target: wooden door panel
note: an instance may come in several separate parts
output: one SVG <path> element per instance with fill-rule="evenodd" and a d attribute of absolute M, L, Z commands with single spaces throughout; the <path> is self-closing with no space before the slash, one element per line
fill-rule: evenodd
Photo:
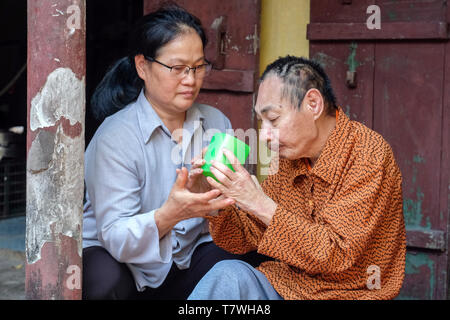
<path fill-rule="evenodd" d="M 419 43 L 410 44 L 405 42 L 393 44 L 385 43 L 376 45 L 377 63 L 375 69 L 374 110 L 374 129 L 383 135 L 395 151 L 396 158 L 402 172 L 406 174 L 403 179 L 404 214 L 407 227 L 431 229 L 439 229 L 446 221 L 446 217 L 439 217 L 439 186 L 440 172 L 434 168 L 440 168 L 440 159 L 443 100 L 443 71 L 445 53 L 443 44 Z"/>
<path fill-rule="evenodd" d="M 310 23 L 324 23 L 328 22 L 339 23 L 358 23 L 366 22 L 367 17 L 366 10 L 368 6 L 375 4 L 375 0 L 355 0 L 351 1 L 335 0 L 320 0 L 318 1 L 314 0 L 310 2 Z"/>
<path fill-rule="evenodd" d="M 205 90 L 201 95 L 200 102 L 219 108 L 225 114 L 232 115 L 236 115 L 240 114 L 240 117 L 235 116 L 232 123 L 234 129 L 240 128 L 246 130 L 253 127 L 252 125 L 254 116 L 252 111 L 253 97 L 248 95 L 242 94 L 238 94 L 230 95 L 223 91 L 221 96 L 220 92 Z"/>
<path fill-rule="evenodd" d="M 374 52 L 374 45 L 369 43 L 353 42 L 329 42 L 325 41 L 311 43 L 310 50 L 310 57 L 320 63 L 325 69 L 330 78 L 332 86 L 335 92 L 338 104 L 351 119 L 359 121 L 372 128 L 373 90 Z M 346 79 L 348 70 L 356 72 L 356 88 L 349 88 Z"/>
<path fill-rule="evenodd" d="M 426 253 L 420 250 L 412 249 L 408 249 L 406 256 L 405 277 L 402 289 L 397 299 L 400 300 L 422 300 L 445 299 L 445 295 L 442 294 L 442 284 L 445 283 L 447 277 L 442 265 L 442 259 L 437 255 Z"/>
<path fill-rule="evenodd" d="M 446 21 L 446 1 L 440 0 L 429 0 L 425 1 L 421 0 L 399 0 L 395 1 L 389 0 L 377 0 L 372 2 L 382 8 L 381 13 L 381 20 L 387 22 L 405 21 L 412 22 L 419 21 L 417 22 L 430 21 Z"/>
<path fill-rule="evenodd" d="M 449 33 L 450 7 L 443 0 L 404 0 L 350 1 L 315 0 L 311 5 L 311 22 L 308 27 L 308 36 L 310 40 L 311 56 L 319 61 L 324 60 L 325 69 L 329 73 L 339 102 L 344 109 L 349 105 L 351 118 L 358 120 L 370 118 L 373 114 L 373 120 L 361 121 L 382 135 L 392 147 L 403 176 L 404 215 L 407 231 L 407 248 L 405 279 L 399 299 L 443 299 L 447 297 L 448 274 L 450 193 L 450 128 L 450 52 Z M 343 48 L 353 42 L 358 44 L 355 55 L 356 63 L 357 86 L 352 90 L 345 86 L 343 79 L 350 57 Z M 366 26 L 366 7 L 375 3 L 381 8 L 381 30 L 369 30 Z M 359 64 L 362 56 L 373 58 L 373 68 L 370 72 L 369 64 Z M 358 51 L 364 47 L 360 43 L 365 45 L 367 56 Z M 351 96 L 360 89 L 359 97 Z M 359 103 L 360 107 L 353 107 L 354 103 Z"/>
<path fill-rule="evenodd" d="M 183 7 L 196 16 L 202 21 L 202 25 L 207 31 L 214 27 L 214 23 L 222 17 L 226 17 L 226 25 L 224 39 L 224 51 L 226 54 L 225 69 L 253 69 L 255 61 L 255 57 L 258 53 L 258 44 L 254 45 L 258 40 L 258 34 L 254 37 L 255 33 L 259 32 L 260 5 L 259 1 L 247 0 L 229 0 L 225 1 L 213 0 L 177 0 L 176 3 Z M 144 12 L 146 13 L 154 10 L 165 1 L 157 0 L 144 0 Z"/>
<path fill-rule="evenodd" d="M 406 21 L 410 22 L 419 21 L 446 21 L 446 17 L 447 1 L 443 0 L 384 0 L 320 0 L 316 1 L 311 1 L 310 7 L 311 11 L 310 23 L 324 23 L 328 22 L 337 23 L 365 23 L 368 16 L 365 12 L 370 5 L 378 5 L 381 9 L 381 21 L 386 22 Z"/>
<path fill-rule="evenodd" d="M 442 130 L 445 44 L 422 42 L 404 43 L 381 43 L 376 45 L 376 61 L 374 86 L 374 129 L 381 134 L 391 145 L 395 153 L 397 161 L 403 174 L 403 206 L 409 246 L 437 250 L 424 252 L 410 249 L 407 256 L 406 274 L 404 286 L 399 298 L 437 299 L 445 297 L 446 282 L 439 280 L 447 270 L 445 251 L 446 247 L 445 236 L 448 215 L 440 214 L 440 181 Z M 413 233 L 418 237 L 428 235 L 422 239 L 411 239 Z"/>
<path fill-rule="evenodd" d="M 441 163 L 440 202 L 440 215 L 449 217 L 447 223 L 447 253 L 450 246 L 450 237 L 448 236 L 450 231 L 450 42 L 446 42 L 446 47 L 445 75 L 444 88 L 444 99 L 442 136 L 442 146 Z M 450 21 L 450 6 L 447 11 L 448 15 L 448 21 Z M 447 299 L 450 299 L 450 290 L 448 289 Z M 446 276 L 450 271 L 450 264 L 447 269 Z"/>
<path fill-rule="evenodd" d="M 311 22 L 308 26 L 307 34 L 309 40 L 363 40 L 376 39 L 391 40 L 396 39 L 400 40 L 419 39 L 449 39 L 449 27 L 446 20 L 446 11 L 448 7 L 445 0 L 402 0 L 398 1 L 386 0 L 363 0 L 359 1 L 345 0 L 338 1 L 332 0 L 320 0 L 311 2 Z M 380 8 L 381 25 L 379 29 L 368 29 L 367 20 L 373 11 L 367 12 L 368 7 L 375 4 Z"/>

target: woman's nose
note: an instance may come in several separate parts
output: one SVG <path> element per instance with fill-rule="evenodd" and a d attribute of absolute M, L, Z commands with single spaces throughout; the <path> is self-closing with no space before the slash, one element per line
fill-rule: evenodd
<path fill-rule="evenodd" d="M 193 69 L 191 69 L 185 73 L 182 79 L 182 83 L 188 85 L 193 85 L 195 83 L 196 77 L 195 73 Z"/>

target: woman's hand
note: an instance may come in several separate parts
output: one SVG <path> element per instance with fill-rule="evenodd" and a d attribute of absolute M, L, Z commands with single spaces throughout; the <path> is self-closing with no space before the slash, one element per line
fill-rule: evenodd
<path fill-rule="evenodd" d="M 220 190 L 214 189 L 204 193 L 193 193 L 186 188 L 186 184 L 188 180 L 188 171 L 184 166 L 181 170 L 177 168 L 177 179 L 169 195 L 167 200 L 162 207 L 155 212 L 155 221 L 159 231 L 160 239 L 175 226 L 180 221 L 191 218 L 198 217 L 202 217 L 206 216 L 210 213 L 228 206 L 234 204 L 235 201 L 226 197 L 219 197 L 221 194 Z"/>
<path fill-rule="evenodd" d="M 223 152 L 233 166 L 234 172 L 225 165 L 216 161 L 212 161 L 211 172 L 222 183 L 220 183 L 207 176 L 207 180 L 212 187 L 221 191 L 224 196 L 235 200 L 237 205 L 242 209 L 248 211 L 256 216 L 267 225 L 269 224 L 276 209 L 277 205 L 273 200 L 264 193 L 256 178 L 248 173 L 231 151 L 223 148 Z"/>

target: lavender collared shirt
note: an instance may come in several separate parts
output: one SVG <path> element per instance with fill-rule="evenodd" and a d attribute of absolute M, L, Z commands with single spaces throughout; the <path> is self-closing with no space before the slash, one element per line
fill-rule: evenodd
<path fill-rule="evenodd" d="M 172 139 L 170 133 L 141 91 L 137 100 L 104 120 L 96 132 L 85 152 L 85 167 L 86 201 L 84 207 L 83 234 L 83 247 L 102 246 L 117 260 L 127 264 L 133 274 L 138 290 L 143 291 L 146 286 L 154 288 L 160 286 L 166 277 L 173 262 L 181 269 L 189 268 L 191 257 L 194 250 L 201 243 L 211 241 L 207 221 L 202 218 L 194 218 L 181 221 L 168 233 L 160 239 L 154 216 L 155 211 L 164 204 L 176 179 L 176 169 L 185 166 L 189 171 L 191 158 L 200 154 L 202 147 L 207 146 L 214 132 L 225 132 L 231 129 L 230 121 L 221 111 L 210 106 L 195 103 L 187 112 L 183 128 L 183 142 L 180 146 Z"/>

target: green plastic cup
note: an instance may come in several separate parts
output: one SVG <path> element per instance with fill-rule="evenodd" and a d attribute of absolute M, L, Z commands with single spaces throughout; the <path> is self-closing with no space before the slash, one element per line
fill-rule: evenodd
<path fill-rule="evenodd" d="M 250 148 L 247 144 L 231 135 L 224 133 L 218 133 L 213 136 L 211 141 L 205 154 L 204 158 L 206 162 L 202 167 L 203 171 L 203 175 L 212 177 L 219 182 L 215 176 L 211 173 L 210 169 L 212 160 L 222 163 L 226 165 L 234 172 L 234 170 L 230 162 L 223 153 L 221 149 L 225 148 L 233 152 L 236 157 L 243 166 L 250 152 Z"/>

